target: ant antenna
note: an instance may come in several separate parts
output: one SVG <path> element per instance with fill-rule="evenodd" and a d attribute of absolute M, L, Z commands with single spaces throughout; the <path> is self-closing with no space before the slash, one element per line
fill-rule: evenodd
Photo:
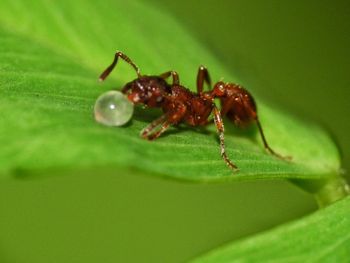
<path fill-rule="evenodd" d="M 116 66 L 119 57 L 133 67 L 136 72 L 138 77 L 140 78 L 141 76 L 140 70 L 137 65 L 133 63 L 131 59 L 123 53 L 119 51 L 117 53 L 116 51 L 115 57 L 111 65 L 106 68 L 99 78 L 100 81 L 104 81 L 114 68 Z"/>

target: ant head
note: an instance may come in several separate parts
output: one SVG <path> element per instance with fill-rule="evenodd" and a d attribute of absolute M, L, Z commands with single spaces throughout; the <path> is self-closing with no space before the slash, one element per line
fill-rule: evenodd
<path fill-rule="evenodd" d="M 140 104 L 151 107 L 158 107 L 163 100 L 163 88 L 161 84 L 157 82 L 158 80 L 153 77 L 146 76 L 141 78 L 136 79 L 128 83 L 123 87 L 122 91 L 133 104 Z"/>
<path fill-rule="evenodd" d="M 133 103 L 134 104 L 144 104 L 147 99 L 147 97 L 144 90 L 140 89 L 139 88 L 138 86 L 134 85 L 130 85 L 130 83 L 128 83 L 128 84 L 124 86 L 123 90 L 127 97 L 129 101 Z"/>

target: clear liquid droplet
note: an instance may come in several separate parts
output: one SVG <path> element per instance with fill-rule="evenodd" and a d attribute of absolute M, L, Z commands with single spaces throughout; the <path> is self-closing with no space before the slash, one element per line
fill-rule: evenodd
<path fill-rule="evenodd" d="M 95 120 L 100 123 L 104 125 L 111 126 L 121 126 L 127 123 L 131 118 L 133 114 L 134 106 L 127 98 L 124 94 L 118 91 L 109 91 L 99 96 L 95 103 L 94 110 Z"/>

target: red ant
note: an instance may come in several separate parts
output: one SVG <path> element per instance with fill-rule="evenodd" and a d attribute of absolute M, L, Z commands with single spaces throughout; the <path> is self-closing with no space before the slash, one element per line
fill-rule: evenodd
<path fill-rule="evenodd" d="M 214 121 L 219 135 L 221 152 L 221 156 L 229 167 L 233 169 L 237 169 L 236 165 L 230 161 L 225 152 L 224 133 L 224 127 L 222 116 L 226 116 L 237 126 L 242 127 L 254 122 L 256 123 L 266 150 L 270 153 L 280 158 L 284 158 L 271 149 L 267 142 L 257 115 L 257 110 L 255 102 L 251 94 L 241 86 L 233 83 L 225 83 L 221 81 L 217 82 L 212 90 L 203 92 L 203 86 L 205 82 L 211 88 L 211 81 L 208 71 L 204 66 L 200 66 L 197 75 L 197 93 L 192 92 L 180 84 L 179 77 L 176 71 L 169 71 L 157 76 L 152 76 L 142 75 L 139 69 L 128 56 L 121 52 L 117 52 L 112 63 L 100 76 L 100 81 L 103 81 L 109 75 L 116 65 L 119 57 L 133 67 L 137 74 L 137 78 L 128 83 L 123 87 L 122 92 L 127 95 L 128 100 L 135 104 L 140 104 L 150 107 L 162 108 L 164 114 L 152 122 L 139 133 L 143 139 L 153 140 L 157 138 L 171 125 L 175 125 L 181 122 L 185 123 L 191 126 L 203 126 L 213 122 L 209 118 L 212 112 L 214 117 Z M 220 111 L 214 103 L 214 98 L 219 98 L 221 102 L 221 109 Z M 168 84 L 165 80 L 171 76 L 172 78 L 172 84 Z"/>

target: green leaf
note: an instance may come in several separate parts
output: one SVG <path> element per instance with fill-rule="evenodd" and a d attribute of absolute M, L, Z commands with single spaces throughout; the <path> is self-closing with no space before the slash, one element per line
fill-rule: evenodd
<path fill-rule="evenodd" d="M 190 262 L 193 263 L 215 263 L 242 262 L 348 262 L 350 257 L 350 236 L 349 232 L 350 226 L 350 220 L 349 216 L 350 210 L 350 197 L 340 201 L 307 217 L 295 222 L 284 225 L 265 233 L 230 244 L 209 253 Z"/>
<path fill-rule="evenodd" d="M 240 82 L 231 69 L 224 68 L 218 59 L 211 55 L 203 43 L 199 43 L 169 15 L 140 2 L 112 1 L 47 1 L 3 0 L 0 4 L 0 105 L 0 172 L 2 176 L 11 175 L 49 174 L 49 171 L 96 169 L 96 171 L 112 170 L 116 172 L 136 170 L 145 173 L 195 181 L 242 180 L 268 178 L 298 178 L 319 179 L 338 172 L 340 166 L 338 150 L 325 132 L 313 124 L 301 122 L 294 117 L 264 103 L 257 97 L 259 114 L 267 139 L 272 147 L 280 154 L 293 156 L 292 163 L 280 160 L 266 153 L 256 129 L 249 132 L 238 131 L 226 121 L 226 143 L 228 155 L 241 170 L 235 173 L 228 169 L 219 154 L 219 147 L 214 127 L 209 127 L 209 132 L 185 127 L 174 128 L 152 143 L 139 138 L 139 131 L 161 112 L 138 109 L 132 122 L 125 127 L 117 128 L 102 127 L 93 120 L 92 110 L 95 99 L 104 91 L 119 87 L 136 76 L 129 66 L 121 62 L 108 80 L 102 85 L 97 83 L 97 77 L 111 61 L 116 50 L 122 50 L 134 60 L 144 74 L 159 74 L 171 69 L 179 71 L 181 83 L 193 90 L 198 66 L 202 64 L 207 66 L 214 82 L 223 77 L 230 82 Z"/>

